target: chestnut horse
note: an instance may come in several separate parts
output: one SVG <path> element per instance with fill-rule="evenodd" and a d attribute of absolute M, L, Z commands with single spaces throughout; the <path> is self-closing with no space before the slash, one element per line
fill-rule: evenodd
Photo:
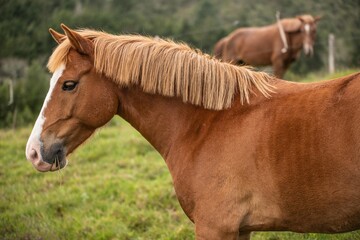
<path fill-rule="evenodd" d="M 293 83 L 277 79 L 266 74 L 223 62 L 194 50 L 184 44 L 178 44 L 171 41 L 131 35 L 112 35 L 102 32 L 87 30 L 74 31 L 62 24 L 65 35 L 49 30 L 59 44 L 50 58 L 48 65 L 50 71 L 54 73 L 50 83 L 50 88 L 42 109 L 27 143 L 26 156 L 38 171 L 53 171 L 66 166 L 66 156 L 72 152 L 98 128 L 105 124 L 115 115 L 121 116 L 143 135 L 163 157 L 170 171 L 177 197 L 184 211 L 195 225 L 196 239 L 250 239 L 250 231 L 281 231 L 336 233 L 360 229 L 360 73 L 330 81 L 305 84 Z"/>
<path fill-rule="evenodd" d="M 254 66 L 260 66 L 273 65 L 274 74 L 281 79 L 285 72 L 292 62 L 299 58 L 302 47 L 306 55 L 312 55 L 313 51 L 313 47 L 316 35 L 316 26 L 320 17 L 313 17 L 310 15 L 303 15 L 295 18 L 282 19 L 280 22 L 284 32 L 284 41 L 281 37 L 279 22 L 265 27 L 240 28 L 231 33 L 217 42 L 214 48 L 214 53 L 217 58 L 236 64 L 241 63 L 245 63 Z"/>

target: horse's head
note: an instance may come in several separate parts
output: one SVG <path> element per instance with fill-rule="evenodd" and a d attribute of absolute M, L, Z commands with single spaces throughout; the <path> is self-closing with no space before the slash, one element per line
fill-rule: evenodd
<path fill-rule="evenodd" d="M 313 17 L 310 15 L 303 15 L 295 18 L 289 19 L 288 20 L 284 22 L 284 28 L 286 32 L 300 33 L 292 35 L 296 38 L 299 38 L 300 41 L 302 41 L 303 50 L 306 55 L 312 55 L 313 53 L 313 47 L 316 38 L 317 24 L 321 17 Z"/>
<path fill-rule="evenodd" d="M 305 54 L 308 55 L 312 55 L 313 53 L 313 46 L 315 41 L 316 35 L 317 22 L 321 19 L 318 17 L 313 18 L 312 16 L 308 15 L 302 15 L 304 16 L 299 16 L 298 18 L 301 22 L 301 26 L 300 30 L 302 34 L 303 40 L 303 49 Z"/>
<path fill-rule="evenodd" d="M 34 166 L 38 171 L 53 171 L 64 167 L 67 163 L 66 156 L 82 143 L 99 127 L 103 125 L 111 119 L 117 111 L 118 105 L 117 97 L 114 83 L 95 71 L 93 64 L 94 45 L 92 41 L 82 36 L 78 33 L 62 25 L 65 35 L 56 32 L 50 29 L 50 32 L 55 40 L 60 44 L 69 44 L 70 48 L 67 53 L 65 61 L 57 67 L 51 79 L 49 91 L 47 95 L 26 146 L 26 157 Z"/>

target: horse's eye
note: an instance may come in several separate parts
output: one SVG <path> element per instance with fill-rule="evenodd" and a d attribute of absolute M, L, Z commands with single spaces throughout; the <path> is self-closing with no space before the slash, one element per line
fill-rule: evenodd
<path fill-rule="evenodd" d="M 73 81 L 65 81 L 62 86 L 62 90 L 67 91 L 71 91 L 75 88 L 78 83 L 79 82 Z"/>

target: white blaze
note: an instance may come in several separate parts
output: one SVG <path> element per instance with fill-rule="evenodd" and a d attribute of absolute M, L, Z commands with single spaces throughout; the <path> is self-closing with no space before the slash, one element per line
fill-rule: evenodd
<path fill-rule="evenodd" d="M 45 119 L 44 114 L 47 104 L 51 98 L 52 92 L 58 80 L 61 76 L 65 68 L 65 64 L 62 64 L 54 73 L 50 81 L 50 87 L 45 99 L 42 107 L 31 133 L 26 146 L 26 153 L 27 159 L 31 159 L 27 156 L 29 156 L 31 150 L 33 149 L 40 150 L 40 137 Z"/>
<path fill-rule="evenodd" d="M 311 28 L 310 24 L 305 24 L 304 27 L 305 33 L 306 35 L 303 40 L 303 48 L 306 55 L 310 54 L 311 56 L 313 53 L 313 48 L 311 40 L 311 38 L 310 34 Z"/>

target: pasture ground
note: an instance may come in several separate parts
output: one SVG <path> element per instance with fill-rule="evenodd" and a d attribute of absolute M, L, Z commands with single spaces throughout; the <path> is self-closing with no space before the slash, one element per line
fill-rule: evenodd
<path fill-rule="evenodd" d="M 194 239 L 193 225 L 187 218 L 178 204 L 173 188 L 170 175 L 164 161 L 156 151 L 127 123 L 116 117 L 105 127 L 100 130 L 71 156 L 69 166 L 60 172 L 48 173 L 43 174 L 36 171 L 25 158 L 24 153 L 26 141 L 31 131 L 31 127 L 12 130 L 0 130 L 0 239 L 140 239 Z M 325 239 L 353 240 L 360 239 L 360 231 L 350 233 L 333 235 L 317 234 L 299 234 L 286 232 L 254 233 L 252 239 L 256 240 Z M 309 77 L 307 81 L 314 79 L 326 79 L 331 77 L 325 76 Z M 336 75 L 344 75 L 351 72 L 344 72 Z"/>

